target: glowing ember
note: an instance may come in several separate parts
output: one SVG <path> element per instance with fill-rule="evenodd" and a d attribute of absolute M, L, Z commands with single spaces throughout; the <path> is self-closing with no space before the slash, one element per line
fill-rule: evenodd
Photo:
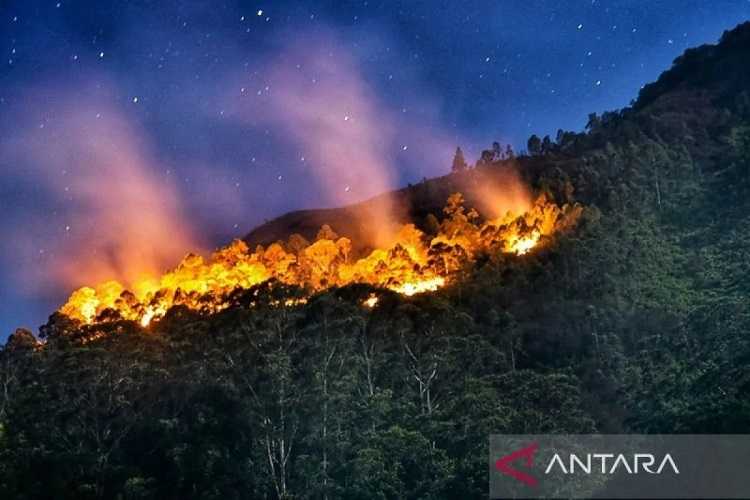
<path fill-rule="evenodd" d="M 541 235 L 538 231 L 534 231 L 532 234 L 526 237 L 520 238 L 515 241 L 511 245 L 512 250 L 518 255 L 523 255 L 529 252 L 538 242 Z"/>
<path fill-rule="evenodd" d="M 156 306 L 149 306 L 140 320 L 140 324 L 144 327 L 148 326 L 154 317 L 161 317 L 166 313 L 166 309 L 161 305 Z"/>
<path fill-rule="evenodd" d="M 403 295 L 410 296 L 420 293 L 431 291 L 435 291 L 445 284 L 445 278 L 441 277 L 435 277 L 433 278 L 415 282 L 408 282 L 392 288 L 391 289 Z"/>
<path fill-rule="evenodd" d="M 173 305 L 182 305 L 205 312 L 216 312 L 228 306 L 226 296 L 235 289 L 247 289 L 270 279 L 305 288 L 310 293 L 353 283 L 364 283 L 389 289 L 406 296 L 435 291 L 449 283 L 453 274 L 481 253 L 527 254 L 541 242 L 543 237 L 574 222 L 580 213 L 581 207 L 559 207 L 541 195 L 525 214 L 515 216 L 510 214 L 498 220 L 481 222 L 477 211 L 464 209 L 462 196 L 457 193 L 449 197 L 445 212 L 446 217 L 439 225 L 438 234 L 431 238 L 411 224 L 403 226 L 390 247 L 374 249 L 369 255 L 357 259 L 352 256 L 352 241 L 336 235 L 330 227 L 324 225 L 315 241 L 309 242 L 299 235 L 293 235 L 285 242 L 279 242 L 250 251 L 246 243 L 238 240 L 212 254 L 208 259 L 190 254 L 173 270 L 156 279 L 148 279 L 137 282 L 129 289 L 114 281 L 105 282 L 95 288 L 85 287 L 76 290 L 60 309 L 61 313 L 85 323 L 94 323 L 102 312 L 109 310 L 106 318 L 118 317 L 139 322 L 144 327 L 165 314 Z M 301 298 L 273 304 L 280 307 L 299 305 L 307 299 Z M 373 295 L 363 302 L 368 307 L 373 307 L 378 299 Z"/>
<path fill-rule="evenodd" d="M 376 295 L 372 294 L 362 303 L 367 307 L 372 308 L 377 304 L 379 299 Z"/>

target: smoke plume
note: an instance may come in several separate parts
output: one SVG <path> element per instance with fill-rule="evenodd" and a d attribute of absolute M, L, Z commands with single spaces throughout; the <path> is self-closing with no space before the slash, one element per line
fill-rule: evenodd
<path fill-rule="evenodd" d="M 265 84 L 256 94 L 254 86 L 248 91 L 241 82 L 232 84 L 230 108 L 234 110 L 233 116 L 246 125 L 273 130 L 300 152 L 299 175 L 311 178 L 330 205 L 338 206 L 361 201 L 396 188 L 406 172 L 398 170 L 399 155 L 428 153 L 411 164 L 421 163 L 419 173 L 440 173 L 446 168 L 455 145 L 435 124 L 411 121 L 391 104 L 386 106 L 378 97 L 359 58 L 341 48 L 348 44 L 323 29 L 323 32 L 295 34 L 296 43 L 284 45 L 278 56 L 266 62 L 259 74 L 264 75 Z M 375 244 L 384 244 L 394 227 L 395 213 L 401 209 L 390 198 L 381 197 L 373 210 L 367 211 L 366 222 Z M 435 108 L 435 103 L 423 102 L 424 108 Z M 442 161 L 431 161 L 438 156 Z M 414 151 L 408 151 L 410 143 Z"/>
<path fill-rule="evenodd" d="M 481 176 L 481 181 L 472 187 L 472 196 L 477 199 L 480 211 L 491 219 L 502 218 L 510 212 L 516 216 L 529 210 L 532 205 L 532 194 L 529 188 L 521 179 L 516 165 L 504 169 L 501 175 Z"/>
<path fill-rule="evenodd" d="M 43 110 L 30 110 L 28 114 L 38 120 L 23 122 L 2 145 L 19 188 L 38 198 L 37 208 L 24 214 L 24 226 L 18 226 L 10 239 L 14 248 L 10 253 L 26 260 L 19 262 L 19 279 L 30 293 L 47 293 L 50 285 L 68 288 L 115 279 L 127 284 L 147 276 L 156 276 L 167 267 L 175 265 L 186 251 L 201 248 L 192 234 L 190 225 L 183 217 L 179 197 L 167 170 L 155 162 L 146 142 L 117 108 L 90 100 L 83 106 L 75 99 L 58 97 Z M 37 96 L 29 102 L 45 102 L 44 96 Z"/>

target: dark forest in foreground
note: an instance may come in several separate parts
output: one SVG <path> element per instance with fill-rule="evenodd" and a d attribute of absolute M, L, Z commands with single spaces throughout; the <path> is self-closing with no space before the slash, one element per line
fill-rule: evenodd
<path fill-rule="evenodd" d="M 719 45 L 688 50 L 654 83 L 646 86 L 630 108 L 591 116 L 585 133 L 560 132 L 555 139 L 529 140 L 529 153 L 512 160 L 532 189 L 561 203 L 578 202 L 585 208 L 575 232 L 559 235 L 551 245 L 523 256 L 488 254 L 463 271 L 458 283 L 436 292 L 410 298 L 382 290 L 375 309 L 360 305 L 374 289 L 357 285 L 317 294 L 302 306 L 278 306 L 303 292 L 274 282 L 234 293 L 227 310 L 209 316 L 177 306 L 147 329 L 123 320 L 84 327 L 56 313 L 40 331 L 43 346 L 27 331 L 17 330 L 0 354 L 0 495 L 4 498 L 486 498 L 487 489 L 486 449 L 490 433 L 619 432 L 660 433 L 747 432 L 750 419 L 750 350 L 747 333 L 750 328 L 750 88 L 750 23 L 725 34 Z M 424 226 L 419 201 L 441 198 L 445 184 L 467 182 L 477 171 L 507 168 L 505 159 L 409 188 L 416 223 Z"/>

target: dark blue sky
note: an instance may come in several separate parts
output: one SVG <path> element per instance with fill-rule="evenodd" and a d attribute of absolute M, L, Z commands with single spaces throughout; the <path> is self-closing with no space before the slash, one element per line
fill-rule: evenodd
<path fill-rule="evenodd" d="M 447 172 L 455 145 L 463 146 L 471 160 L 494 139 L 522 149 L 529 134 L 554 134 L 558 128 L 581 130 L 589 112 L 624 107 L 687 47 L 716 42 L 722 32 L 750 18 L 749 1 L 432 1 L 122 1 L 0 1 L 0 203 L 2 207 L 0 258 L 0 340 L 20 325 L 37 328 L 74 287 L 106 276 L 132 277 L 132 264 L 173 265 L 180 254 L 195 248 L 204 251 L 242 234 L 264 220 L 292 209 L 339 204 L 359 200 L 386 188 Z"/>

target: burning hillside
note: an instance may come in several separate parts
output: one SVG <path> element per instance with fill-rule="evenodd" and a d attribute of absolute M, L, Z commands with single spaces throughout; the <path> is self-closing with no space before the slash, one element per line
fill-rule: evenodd
<path fill-rule="evenodd" d="M 271 279 L 287 284 L 300 286 L 311 292 L 354 283 L 364 283 L 387 288 L 404 295 L 409 295 L 436 290 L 450 281 L 458 270 L 470 263 L 481 253 L 526 254 L 555 232 L 573 224 L 581 212 L 580 207 L 567 205 L 560 207 L 542 195 L 523 213 L 507 212 L 505 216 L 492 220 L 482 220 L 477 210 L 465 208 L 462 194 L 457 193 L 450 196 L 444 211 L 445 218 L 438 224 L 436 235 L 429 235 L 410 224 L 403 225 L 388 247 L 375 249 L 361 257 L 352 254 L 352 240 L 337 235 L 329 226 L 323 226 L 312 243 L 296 233 L 287 240 L 251 250 L 244 241 L 237 240 L 213 253 L 207 260 L 198 255 L 188 254 L 177 267 L 159 278 L 138 281 L 128 289 L 117 281 L 105 282 L 94 288 L 84 287 L 74 291 L 59 312 L 85 323 L 92 323 L 119 318 L 137 321 L 146 327 L 152 320 L 163 316 L 172 305 L 185 305 L 196 310 L 215 312 L 226 307 L 225 296 L 236 289 L 245 289 Z M 377 300 L 369 300 L 365 305 L 374 305 Z"/>

